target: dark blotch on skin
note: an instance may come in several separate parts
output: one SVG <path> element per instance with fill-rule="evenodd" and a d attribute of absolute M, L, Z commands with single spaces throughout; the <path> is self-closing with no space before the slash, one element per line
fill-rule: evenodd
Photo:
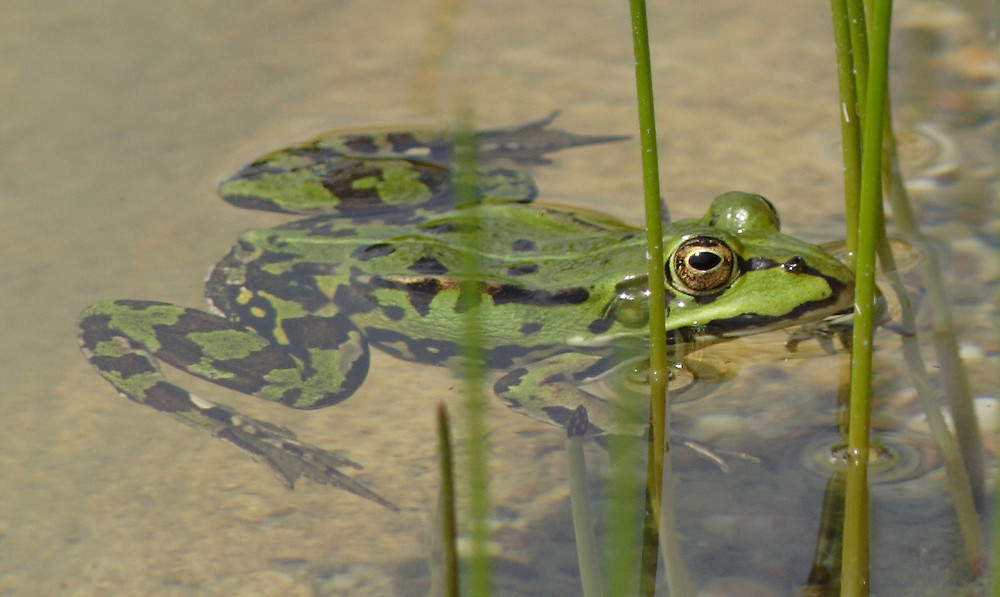
<path fill-rule="evenodd" d="M 601 334 L 608 331 L 613 326 L 613 320 L 606 318 L 599 318 L 591 322 L 588 327 L 589 331 L 594 334 Z"/>
<path fill-rule="evenodd" d="M 406 284 L 406 288 L 410 296 L 410 301 L 414 309 L 422 316 L 427 316 L 430 311 L 430 305 L 433 299 L 440 290 L 440 282 L 435 277 L 422 280 Z"/>
<path fill-rule="evenodd" d="M 539 347 L 524 346 L 517 344 L 509 344 L 496 347 L 487 352 L 487 364 L 489 368 L 505 370 L 515 365 L 515 363 L 522 362 L 524 358 Z"/>
<path fill-rule="evenodd" d="M 387 139 L 391 144 L 394 152 L 403 154 L 412 149 L 420 147 L 428 147 L 425 143 L 414 137 L 411 133 L 402 132 L 400 133 L 391 133 L 387 135 Z"/>
<path fill-rule="evenodd" d="M 513 284 L 485 286 L 484 290 L 493 297 L 494 304 L 499 305 L 507 303 L 522 303 L 546 306 L 552 306 L 566 304 L 576 305 L 585 302 L 591 294 L 586 289 L 578 287 L 551 292 L 543 290 L 531 290 L 522 286 Z"/>
<path fill-rule="evenodd" d="M 110 316 L 103 314 L 95 314 L 87 317 L 80 322 L 79 331 L 80 336 L 83 346 L 90 350 L 94 350 L 99 342 L 110 340 L 119 333 L 111 331 L 110 324 Z"/>
<path fill-rule="evenodd" d="M 535 264 L 518 264 L 508 268 L 508 274 L 513 276 L 517 276 L 530 274 L 534 273 L 538 270 L 538 266 Z"/>
<path fill-rule="evenodd" d="M 286 406 L 292 407 L 302 396 L 302 392 L 301 388 L 291 388 L 283 393 L 278 400 L 278 402 Z"/>
<path fill-rule="evenodd" d="M 512 244 L 512 250 L 520 252 L 533 251 L 536 247 L 535 243 L 529 239 L 516 239 Z"/>
<path fill-rule="evenodd" d="M 486 291 L 493 297 L 494 304 L 499 305 L 514 302 L 529 302 L 535 297 L 536 292 L 519 285 L 505 284 L 486 287 Z"/>
<path fill-rule="evenodd" d="M 517 401 L 510 398 L 506 395 L 511 389 L 517 387 L 521 383 L 523 379 L 529 372 L 527 368 L 520 367 L 510 371 L 495 383 L 494 388 L 495 394 L 503 399 L 508 406 L 521 406 Z"/>
<path fill-rule="evenodd" d="M 174 412 L 183 412 L 190 411 L 192 406 L 189 392 L 179 387 L 164 381 L 160 381 L 155 384 L 145 392 L 145 403 L 158 411 L 167 413 Z"/>
<path fill-rule="evenodd" d="M 383 257 L 392 254 L 396 249 L 392 244 L 386 243 L 380 243 L 378 244 L 370 245 L 355 252 L 354 257 L 361 261 L 366 261 L 374 258 Z"/>
<path fill-rule="evenodd" d="M 344 138 L 344 145 L 352 151 L 360 153 L 377 153 L 380 148 L 371 135 L 355 135 Z"/>
<path fill-rule="evenodd" d="M 448 268 L 436 259 L 429 257 L 422 257 L 407 269 L 420 274 L 435 275 L 444 274 L 448 272 Z"/>
<path fill-rule="evenodd" d="M 589 380 L 595 379 L 603 375 L 612 369 L 620 363 L 618 357 L 611 355 L 602 357 L 592 364 L 585 368 L 574 373 L 573 378 L 573 383 L 583 383 Z"/>
<path fill-rule="evenodd" d="M 569 408 L 561 406 L 551 406 L 549 407 L 543 407 L 542 410 L 552 421 L 565 428 L 573 416 L 575 411 Z"/>
<path fill-rule="evenodd" d="M 401 320 L 405 315 L 405 311 L 403 308 L 396 306 L 390 306 L 392 305 L 382 307 L 383 314 L 390 320 L 395 321 Z"/>
<path fill-rule="evenodd" d="M 542 409 L 550 419 L 568 431 L 573 437 L 577 437 L 587 435 L 598 435 L 604 432 L 602 429 L 586 420 L 586 410 L 582 418 L 578 409 L 585 408 L 581 406 L 574 410 L 566 407 L 557 406 L 555 407 L 546 407 Z"/>
<path fill-rule="evenodd" d="M 543 327 L 541 323 L 532 322 L 524 324 L 520 329 L 521 334 L 526 335 L 530 335 L 539 332 Z"/>
<path fill-rule="evenodd" d="M 588 299 L 590 295 L 589 291 L 580 287 L 557 291 L 551 295 L 553 302 L 558 303 L 579 304 L 584 302 Z"/>
<path fill-rule="evenodd" d="M 367 293 L 356 292 L 351 286 L 345 285 L 341 285 L 334 291 L 333 301 L 338 307 L 340 312 L 347 314 L 368 313 L 379 307 L 378 303 Z"/>
<path fill-rule="evenodd" d="M 445 340 L 425 339 L 413 338 L 397 331 L 383 328 L 370 327 L 365 329 L 365 334 L 371 344 L 390 355 L 403 360 L 432 364 L 440 364 L 459 353 L 459 346 L 453 342 Z M 397 344 L 404 344 L 409 355 L 399 350 Z"/>
<path fill-rule="evenodd" d="M 151 361 L 143 355 L 133 353 L 117 357 L 111 356 L 103 356 L 95 355 L 90 359 L 91 363 L 101 371 L 112 371 L 120 374 L 124 379 L 128 379 L 136 375 L 156 373 L 157 370 Z"/>

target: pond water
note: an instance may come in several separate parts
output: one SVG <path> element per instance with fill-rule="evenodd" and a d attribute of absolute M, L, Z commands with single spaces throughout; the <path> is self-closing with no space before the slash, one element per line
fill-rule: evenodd
<path fill-rule="evenodd" d="M 213 194 L 218 182 L 260 154 L 331 129 L 439 124 L 467 105 L 484 127 L 532 121 L 561 108 L 557 127 L 583 134 L 635 134 L 633 60 L 626 3 L 583 1 L 472 3 L 461 16 L 449 16 L 450 2 L 373 0 L 273 2 L 37 2 L 10 0 L 0 15 L 0 305 L 5 332 L 0 340 L 0 479 L 0 595 L 424 595 L 429 585 L 426 557 L 437 492 L 433 406 L 442 400 L 459 411 L 457 384 L 445 370 L 406 365 L 381 354 L 374 357 L 372 378 L 349 402 L 321 411 L 297 412 L 194 381 L 183 385 L 262 419 L 286 426 L 312 444 L 343 450 L 366 467 L 358 477 L 403 508 L 396 514 L 345 492 L 305 482 L 289 492 L 261 466 L 222 443 L 121 398 L 89 367 L 77 349 L 75 322 L 86 305 L 108 298 L 143 298 L 202 308 L 204 274 L 245 229 L 281 225 L 289 217 L 234 209 Z M 702 215 L 715 195 L 737 188 L 773 199 L 788 233 L 818 243 L 842 238 L 839 131 L 830 19 L 826 4 L 708 1 L 650 7 L 664 194 L 674 218 Z M 841 357 L 811 351 L 811 358 L 785 360 L 781 353 L 750 365 L 714 396 L 679 407 L 678 427 L 723 453 L 755 455 L 759 462 L 734 458 L 728 475 L 707 459 L 680 455 L 678 495 L 685 556 L 705 595 L 793 595 L 808 573 L 825 479 L 801 465 L 801 452 L 832 434 Z M 990 397 L 998 386 L 993 301 L 1000 272 L 995 245 L 996 53 L 986 41 L 993 21 L 985 2 L 966 5 L 908 1 L 897 6 L 896 117 L 914 140 L 904 149 L 921 215 L 940 245 L 975 396 Z M 492 403 L 490 416 L 498 594 L 578 594 L 562 433 Z M 892 333 L 881 332 L 879 427 L 896 430 L 922 457 L 919 473 L 875 489 L 875 591 L 881 595 L 912 595 L 914 585 L 931 592 L 963 577 L 956 527 L 935 454 L 921 427 Z M 639 149 L 635 140 L 568 151 L 534 172 L 544 199 L 605 211 L 641 223 Z M 587 451 L 599 475 L 607 457 L 593 445 Z"/>

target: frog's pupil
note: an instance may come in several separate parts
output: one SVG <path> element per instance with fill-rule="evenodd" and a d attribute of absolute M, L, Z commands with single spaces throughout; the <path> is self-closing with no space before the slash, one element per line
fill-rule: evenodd
<path fill-rule="evenodd" d="M 709 251 L 700 251 L 690 256 L 688 260 L 689 265 L 701 271 L 709 271 L 717 266 L 722 262 L 722 258 L 716 253 Z"/>

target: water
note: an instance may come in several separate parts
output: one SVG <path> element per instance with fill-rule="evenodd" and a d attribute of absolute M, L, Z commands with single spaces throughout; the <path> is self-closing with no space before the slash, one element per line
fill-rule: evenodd
<path fill-rule="evenodd" d="M 352 400 L 326 411 L 299 413 L 194 382 L 185 385 L 261 418 L 287 426 L 312 443 L 342 449 L 367 466 L 363 479 L 405 510 L 395 515 L 346 493 L 306 483 L 288 492 L 260 466 L 226 446 L 116 396 L 79 355 L 73 330 L 80 310 L 100 298 L 147 298 L 201 307 L 203 275 L 244 229 L 277 225 L 288 218 L 233 209 L 213 196 L 216 183 L 254 156 L 326 130 L 371 125 L 441 124 L 458 106 L 473 105 L 477 121 L 495 127 L 532 120 L 561 107 L 560 128 L 591 134 L 632 133 L 636 127 L 627 6 L 602 2 L 495 2 L 474 5 L 449 29 L 433 2 L 354 1 L 133 3 L 116 0 L 41 3 L 13 0 L 0 15 L 0 200 L 0 308 L 5 324 L 0 344 L 0 479 L 0 595 L 419 595 L 425 591 L 427 539 L 436 493 L 432 406 L 441 399 L 457 407 L 453 380 L 442 370 L 403 366 L 387 357 L 376 357 L 373 378 Z M 733 189 L 760 192 L 776 201 L 787 232 L 819 243 L 841 237 L 839 143 L 833 57 L 826 6 L 771 1 L 740 4 L 716 1 L 651 7 L 665 194 L 675 218 L 701 215 L 714 195 Z M 688 537 L 699 583 L 717 590 L 731 576 L 785 595 L 806 576 L 823 478 L 802 474 L 795 453 L 815 429 L 829 429 L 837 359 L 819 358 L 786 365 L 777 360 L 740 374 L 767 390 L 764 402 L 750 400 L 737 383 L 687 423 L 689 432 L 734 414 L 736 422 L 708 429 L 755 431 L 739 440 L 726 431 L 715 443 L 739 451 L 764 450 L 766 467 L 741 464 L 731 478 L 696 458 L 679 493 L 688 509 Z M 981 207 L 991 182 L 990 112 L 973 93 L 948 95 L 960 66 L 934 66 L 933 59 L 984 37 L 977 27 L 931 15 L 900 64 L 940 75 L 939 84 L 915 84 L 899 74 L 904 119 L 930 122 L 962 143 L 963 172 L 945 187 L 932 179 L 925 205 L 963 260 L 957 281 L 960 321 L 981 321 L 998 276 Z M 576 589 L 561 434 L 494 404 L 492 411 L 499 582 L 505 594 L 572 594 Z M 602 209 L 634 222 L 641 221 L 637 141 L 569 151 L 536 175 L 546 199 Z M 993 332 L 970 330 L 974 389 L 982 396 L 996 386 Z M 935 549 L 914 549 L 886 563 L 875 586 L 890 595 Z M 934 527 L 911 524 L 917 545 L 952 544 L 930 533 L 952 533 L 947 500 L 932 482 L 924 502 L 945 521 Z M 778 517 L 752 480 L 782 488 L 784 508 Z M 739 508 L 718 482 L 743 495 Z M 965 76 L 959 89 L 988 87 Z"/>

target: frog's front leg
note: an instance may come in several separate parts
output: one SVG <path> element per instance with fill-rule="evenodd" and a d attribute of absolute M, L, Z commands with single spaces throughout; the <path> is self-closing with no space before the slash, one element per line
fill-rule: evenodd
<path fill-rule="evenodd" d="M 586 409 L 589 420 L 587 435 L 609 433 L 637 435 L 645 431 L 645 412 L 648 408 L 648 396 L 633 392 L 624 393 L 611 401 L 581 387 L 619 373 L 631 363 L 617 355 L 601 355 L 578 353 L 562 353 L 510 371 L 498 380 L 494 386 L 494 391 L 510 408 L 544 422 L 564 427 L 569 424 L 574 413 L 581 405 Z"/>
<path fill-rule="evenodd" d="M 125 396 L 228 441 L 266 463 L 289 488 L 301 475 L 320 483 L 337 486 L 392 508 L 396 507 L 337 469 L 343 466 L 358 468 L 357 463 L 299 441 L 290 430 L 244 416 L 239 412 L 197 396 L 166 379 L 159 370 L 158 359 L 214 383 L 298 408 L 317 408 L 341 401 L 355 391 L 363 381 L 368 369 L 368 348 L 359 331 L 345 317 L 313 318 L 300 330 L 288 325 L 288 340 L 303 348 L 303 357 L 294 357 L 289 349 L 264 338 L 254 331 L 209 313 L 161 302 L 147 301 L 106 301 L 91 306 L 83 313 L 78 330 L 83 352 L 99 373 Z"/>

